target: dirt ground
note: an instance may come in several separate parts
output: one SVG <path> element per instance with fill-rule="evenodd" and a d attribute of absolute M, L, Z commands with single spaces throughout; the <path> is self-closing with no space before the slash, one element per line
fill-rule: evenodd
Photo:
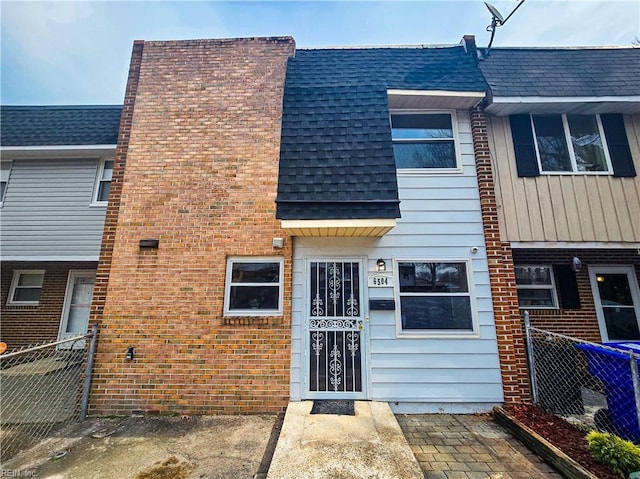
<path fill-rule="evenodd" d="M 22 452 L 2 466 L 2 477 L 36 477 L 40 479 L 110 479 L 114 478 L 147 479 L 185 479 L 189 478 L 234 479 L 265 477 L 282 422 L 282 415 L 257 415 L 251 416 L 148 417 L 104 418 L 89 419 L 59 432 L 30 450 Z"/>

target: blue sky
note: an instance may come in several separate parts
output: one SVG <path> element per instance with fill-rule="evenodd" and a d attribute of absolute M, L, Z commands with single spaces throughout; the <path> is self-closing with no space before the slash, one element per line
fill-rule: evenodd
<path fill-rule="evenodd" d="M 298 47 L 364 45 L 457 44 L 465 33 L 475 35 L 479 46 L 486 46 L 490 36 L 485 29 L 492 19 L 482 1 L 387 1 L 383 2 L 343 1 L 245 2 L 159 1 L 51 1 L 45 2 L 1 0 L 1 103 L 6 104 L 117 104 L 122 102 L 133 39 L 154 40 L 286 35 L 294 36 Z M 554 46 L 629 45 L 640 36 L 640 0 L 606 1 L 561 1 L 527 0 L 506 24 L 498 29 L 494 46 Z M 517 4 L 517 0 L 492 2 L 506 16 Z"/>

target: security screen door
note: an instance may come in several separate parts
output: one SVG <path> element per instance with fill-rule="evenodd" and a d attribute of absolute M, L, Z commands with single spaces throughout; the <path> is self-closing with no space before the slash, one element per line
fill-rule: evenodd
<path fill-rule="evenodd" d="M 364 362 L 365 354 L 364 327 L 362 297 L 362 264 L 359 260 L 310 260 L 308 270 L 309 298 L 307 306 L 308 364 L 308 395 L 312 398 L 365 398 Z"/>

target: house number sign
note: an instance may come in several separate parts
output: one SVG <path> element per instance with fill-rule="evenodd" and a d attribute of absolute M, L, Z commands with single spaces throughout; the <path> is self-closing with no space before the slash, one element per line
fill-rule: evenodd
<path fill-rule="evenodd" d="M 393 274 L 390 272 L 381 273 L 377 272 L 369 272 L 368 277 L 368 287 L 374 288 L 387 287 L 393 287 Z"/>

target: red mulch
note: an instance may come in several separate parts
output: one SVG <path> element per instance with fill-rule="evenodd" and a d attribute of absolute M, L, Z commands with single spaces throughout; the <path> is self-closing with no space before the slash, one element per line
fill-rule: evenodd
<path fill-rule="evenodd" d="M 566 421 L 535 406 L 524 404 L 513 404 L 503 406 L 507 413 L 534 431 L 601 479 L 617 479 L 621 477 L 614 474 L 605 466 L 596 462 L 588 451 L 585 433 Z"/>

